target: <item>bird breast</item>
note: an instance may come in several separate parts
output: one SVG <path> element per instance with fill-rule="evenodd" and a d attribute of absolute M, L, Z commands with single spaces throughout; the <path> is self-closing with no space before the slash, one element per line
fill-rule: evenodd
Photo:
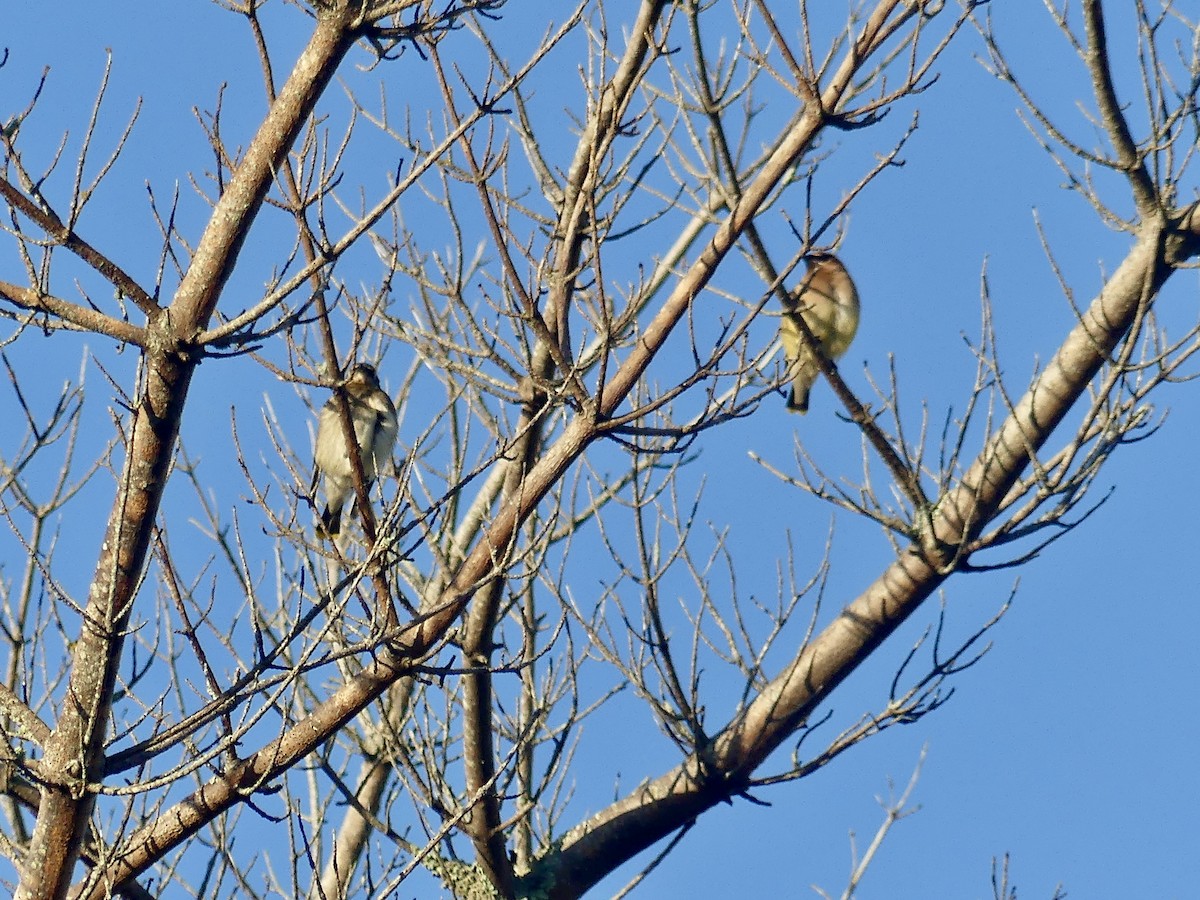
<path fill-rule="evenodd" d="M 360 449 L 363 474 L 369 480 L 374 478 L 379 462 L 387 456 L 395 439 L 396 425 L 394 415 L 390 410 L 379 408 L 382 404 L 362 402 L 348 397 L 356 441 Z M 318 440 L 316 462 L 319 468 L 328 475 L 350 478 L 352 469 L 336 405 L 332 404 L 322 409 L 318 432 L 329 435 L 330 440 Z"/>

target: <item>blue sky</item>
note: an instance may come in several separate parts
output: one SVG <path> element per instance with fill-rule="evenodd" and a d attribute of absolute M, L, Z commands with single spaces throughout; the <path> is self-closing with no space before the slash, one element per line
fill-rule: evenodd
<path fill-rule="evenodd" d="M 951 633 L 970 634 L 1016 590 L 1012 609 L 990 636 L 995 646 L 980 664 L 953 679 L 953 700 L 930 717 L 871 739 L 809 779 L 756 793 L 770 808 L 739 802 L 710 812 L 636 895 L 648 897 L 813 896 L 809 884 L 839 895 L 850 867 L 849 831 L 864 849 L 883 816 L 874 798 L 905 785 L 924 745 L 929 750 L 913 800 L 921 811 L 896 825 L 857 895 L 864 900 L 989 897 L 989 861 L 1008 852 L 1022 900 L 1051 896 L 1060 882 L 1073 898 L 1193 897 L 1199 872 L 1200 792 L 1193 759 L 1200 732 L 1191 710 L 1200 698 L 1195 507 L 1200 490 L 1191 439 L 1200 429 L 1196 388 L 1186 384 L 1162 388 L 1153 398 L 1164 423 L 1153 439 L 1122 449 L 1101 472 L 1091 498 L 1113 491 L 1106 505 L 1074 532 L 1021 569 L 953 578 L 943 594 Z M 913 424 L 925 402 L 935 421 L 963 404 L 974 362 L 964 338 L 978 339 L 981 271 L 987 267 L 1004 374 L 1019 387 L 1053 351 L 1074 321 L 1039 242 L 1039 220 L 1079 302 L 1086 304 L 1122 257 L 1130 239 L 1106 228 L 1075 194 L 1017 116 L 1018 98 L 980 66 L 981 41 L 967 29 L 940 60 L 938 83 L 874 128 L 828 135 L 818 198 L 837 199 L 920 111 L 920 128 L 903 151 L 904 167 L 887 172 L 854 203 L 841 253 L 857 282 L 865 310 L 859 336 L 839 367 L 853 389 L 867 391 L 867 372 L 882 378 L 893 354 Z M 204 142 L 191 107 L 210 108 L 218 85 L 226 81 L 225 133 L 245 134 L 263 108 L 249 41 L 229 15 L 210 4 L 79 4 L 56 4 L 54 28 L 34 4 L 9 5 L 1 44 L 12 52 L 0 76 L 0 117 L 23 107 L 43 66 L 53 68 L 33 136 L 48 148 L 90 108 L 108 47 L 115 59 L 106 114 L 117 124 L 144 98 L 134 141 L 96 215 L 82 223 L 145 281 L 154 270 L 156 245 L 143 182 L 150 181 L 160 199 L 179 183 L 187 217 L 203 218 L 185 173 L 205 168 Z M 835 413 L 828 387 L 818 387 L 809 417 L 785 416 L 780 403 L 701 438 L 690 484 L 705 480 L 700 519 L 727 533 L 743 595 L 773 597 L 777 561 L 792 541 L 801 573 L 817 564 L 832 520 L 835 537 L 828 605 L 835 610 L 871 582 L 892 554 L 879 530 L 782 486 L 747 453 L 787 468 L 797 438 L 823 465 L 854 477 L 860 468 L 858 436 Z M 1099 139 L 1074 104 L 1091 106 L 1086 75 L 1038 3 L 997 4 L 993 12 L 1000 38 L 1036 97 L 1088 147 Z M 592 808 L 670 764 L 673 752 L 643 711 L 622 702 L 589 723 L 579 770 L 577 812 Z M 220 472 L 234 406 L 240 427 L 253 431 L 264 391 L 303 429 L 300 400 L 243 361 L 204 364 L 198 374 L 183 439 Z M 880 707 L 897 663 L 938 614 L 932 601 L 833 697 L 838 723 Z M 101 338 L 26 338 L 6 351 L 15 364 L 52 366 L 62 379 L 76 376 L 84 342 L 130 387 L 134 354 L 115 355 Z M 1157 309 L 1170 333 L 1180 335 L 1196 323 L 1197 276 L 1181 271 L 1164 291 Z M 1127 21 L 1110 12 L 1122 99 L 1136 107 L 1140 97 Z M 249 255 L 230 286 L 232 311 L 252 301 L 275 261 Z M 273 4 L 268 17 L 281 54 L 303 40 L 306 20 L 295 9 Z M 412 52 L 388 64 L 389 91 L 419 94 L 426 65 Z M 499 40 L 518 44 L 541 26 L 515 7 L 494 25 Z M 538 102 L 578 108 L 569 61 Z M 18 547 L 0 535 L 0 563 L 9 579 L 21 564 Z M 625 267 L 652 263 L 633 240 L 615 251 Z M 795 249 L 777 216 L 771 247 L 784 259 Z M 233 507 L 241 483 L 215 475 L 221 502 Z M 0 279 L 20 281 L 20 271 L 7 245 L 0 257 Z M 597 888 L 596 897 L 614 892 L 633 870 L 629 867 Z M 1126 210 L 1128 191 L 1108 178 L 1108 198 Z M 750 296 L 760 288 L 744 273 L 726 283 Z M 402 442 L 421 430 L 416 410 L 402 429 Z M 97 509 L 107 511 L 108 484 L 94 487 Z M 94 554 L 88 549 L 74 588 L 85 583 Z M 801 194 L 784 207 L 795 219 L 803 215 Z M 76 523 L 83 547 L 95 548 L 84 523 Z M 99 371 L 90 370 L 89 387 L 105 390 Z M 106 400 L 88 413 L 101 428 Z M 384 374 L 396 388 L 402 366 Z"/>

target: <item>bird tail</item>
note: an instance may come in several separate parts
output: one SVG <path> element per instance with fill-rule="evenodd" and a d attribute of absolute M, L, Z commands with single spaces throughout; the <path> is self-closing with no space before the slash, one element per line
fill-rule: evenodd
<path fill-rule="evenodd" d="M 809 409 L 809 399 L 811 388 L 807 387 L 801 388 L 793 384 L 787 403 L 787 410 L 803 415 L 807 413 Z"/>
<path fill-rule="evenodd" d="M 316 528 L 316 534 L 319 539 L 325 539 L 334 540 L 340 534 L 341 524 L 342 508 L 333 509 L 327 504 L 320 516 L 320 520 Z"/>

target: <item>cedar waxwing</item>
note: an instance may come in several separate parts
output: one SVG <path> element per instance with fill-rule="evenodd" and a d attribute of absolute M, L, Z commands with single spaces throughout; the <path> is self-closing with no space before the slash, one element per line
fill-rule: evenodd
<path fill-rule="evenodd" d="M 788 365 L 789 376 L 792 380 L 788 409 L 803 414 L 808 411 L 810 390 L 821 372 L 812 350 L 805 345 L 795 322 L 796 315 L 801 314 L 826 355 L 834 361 L 846 352 L 857 331 L 860 309 L 857 290 L 843 264 L 831 253 L 815 253 L 806 258 L 807 270 L 806 275 L 790 296 L 781 320 L 781 339 Z"/>
<path fill-rule="evenodd" d="M 347 400 L 367 488 L 390 457 L 397 437 L 398 424 L 395 406 L 389 396 L 380 387 L 376 369 L 369 364 L 359 363 L 354 366 L 342 387 Z M 330 398 L 320 410 L 314 458 L 315 465 L 314 485 L 318 476 L 323 476 L 326 503 L 317 530 L 317 537 L 336 538 L 340 531 L 342 513 L 346 500 L 355 494 L 354 477 L 346 444 L 336 396 Z"/>

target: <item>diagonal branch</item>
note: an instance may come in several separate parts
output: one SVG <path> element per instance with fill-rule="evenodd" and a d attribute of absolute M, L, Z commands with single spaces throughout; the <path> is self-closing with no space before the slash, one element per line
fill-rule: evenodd
<path fill-rule="evenodd" d="M 142 328 L 104 314 L 100 312 L 42 292 L 0 280 L 0 300 L 7 300 L 17 306 L 38 315 L 52 316 L 67 324 L 70 329 L 104 334 L 122 342 L 144 347 L 147 339 L 146 331 Z M 47 327 L 58 327 L 47 322 Z"/>
<path fill-rule="evenodd" d="M 48 208 L 40 206 L 27 198 L 20 190 L 6 179 L 0 177 L 0 196 L 15 210 L 23 214 L 60 244 L 75 254 L 106 279 L 122 294 L 132 299 L 143 313 L 150 316 L 159 310 L 158 306 L 139 284 L 119 266 L 62 222 L 61 218 Z"/>
<path fill-rule="evenodd" d="M 788 738 L 836 688 L 952 574 L 956 548 L 980 533 L 996 512 L 1005 495 L 1029 464 L 1029 454 L 1042 446 L 1097 373 L 1171 271 L 1163 262 L 1163 234 L 1149 227 L 1045 369 L 988 442 L 960 484 L 944 500 L 934 521 L 934 535 L 945 548 L 943 560 L 934 559 L 914 545 L 891 565 L 820 634 L 815 637 L 704 750 L 577 827 L 563 839 L 561 854 L 546 858 L 540 880 L 555 884 L 554 897 L 578 896 L 604 872 L 666 836 L 707 809 L 743 791 L 754 769 Z"/>

